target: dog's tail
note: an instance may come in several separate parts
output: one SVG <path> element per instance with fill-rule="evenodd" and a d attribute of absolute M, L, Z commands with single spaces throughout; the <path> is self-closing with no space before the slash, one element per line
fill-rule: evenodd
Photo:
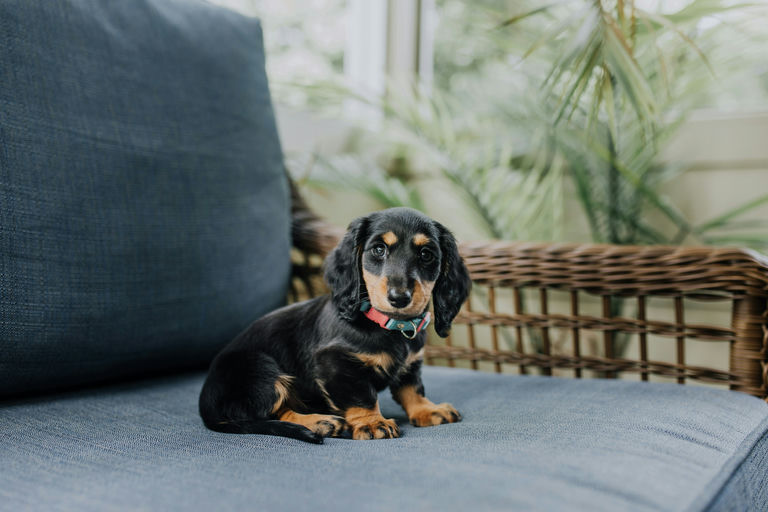
<path fill-rule="evenodd" d="M 323 444 L 323 436 L 301 425 L 293 423 L 277 420 L 263 420 L 232 420 L 217 422 L 204 422 L 209 429 L 222 433 L 243 434 L 256 434 L 271 435 L 291 438 L 316 444 Z"/>

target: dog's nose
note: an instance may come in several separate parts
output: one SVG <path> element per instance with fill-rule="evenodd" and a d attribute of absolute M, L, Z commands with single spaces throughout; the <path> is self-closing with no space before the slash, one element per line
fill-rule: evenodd
<path fill-rule="evenodd" d="M 387 295 L 388 300 L 393 307 L 398 308 L 402 308 L 408 305 L 411 301 L 412 295 L 410 291 L 406 290 L 401 291 L 394 289 L 389 289 Z"/>

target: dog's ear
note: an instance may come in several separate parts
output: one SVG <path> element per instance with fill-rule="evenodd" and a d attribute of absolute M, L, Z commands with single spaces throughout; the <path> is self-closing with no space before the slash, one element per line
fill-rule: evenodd
<path fill-rule="evenodd" d="M 440 237 L 440 247 L 442 255 L 440 273 L 433 290 L 433 297 L 435 317 L 435 330 L 439 336 L 446 337 L 450 330 L 451 324 L 469 294 L 471 287 L 471 280 L 468 271 L 459 254 L 457 245 L 452 233 L 439 223 L 435 221 Z"/>
<path fill-rule="evenodd" d="M 351 222 L 345 235 L 326 260 L 324 276 L 331 290 L 331 300 L 339 312 L 341 318 L 352 321 L 358 314 L 361 304 L 361 257 L 364 243 L 367 237 L 367 229 L 370 220 L 366 217 L 360 217 Z"/>

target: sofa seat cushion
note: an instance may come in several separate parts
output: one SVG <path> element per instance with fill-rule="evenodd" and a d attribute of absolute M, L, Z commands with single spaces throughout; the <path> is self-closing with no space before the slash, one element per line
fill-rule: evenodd
<path fill-rule="evenodd" d="M 58 0 L 5 0 L 0 3 L 0 355 L 0 396 L 40 391 L 181 368 L 204 367 L 213 355 L 251 321 L 283 303 L 290 275 L 290 201 L 265 70 L 260 22 L 198 0 Z"/>
<path fill-rule="evenodd" d="M 426 428 L 413 428 L 387 393 L 381 395 L 382 412 L 400 423 L 403 437 L 392 440 L 360 441 L 328 438 L 324 445 L 312 445 L 290 439 L 257 435 L 229 435 L 206 431 L 197 414 L 197 399 L 204 375 L 189 375 L 7 404 L 0 411 L 0 495 L 8 508 L 101 510 L 110 509 L 205 510 L 495 510 L 604 510 L 608 511 L 765 510 L 768 497 L 768 405 L 755 398 L 734 392 L 668 384 L 495 375 L 463 370 L 427 367 L 423 373 L 427 393 L 435 402 L 450 401 L 465 415 L 462 423 Z"/>

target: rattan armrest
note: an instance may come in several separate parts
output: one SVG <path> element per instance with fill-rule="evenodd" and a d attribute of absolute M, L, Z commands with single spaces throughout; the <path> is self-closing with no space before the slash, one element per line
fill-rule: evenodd
<path fill-rule="evenodd" d="M 469 345 L 458 350 L 450 344 L 431 351 L 431 356 L 469 359 L 476 368 L 478 360 L 494 361 L 498 369 L 502 362 L 518 364 L 523 371 L 529 366 L 541 367 L 546 375 L 554 368 L 575 368 L 579 377 L 582 369 L 594 370 L 604 376 L 615 376 L 617 372 L 639 372 L 645 381 L 649 375 L 665 375 L 683 383 L 688 379 L 710 382 L 727 382 L 731 388 L 766 398 L 768 386 L 768 332 L 767 326 L 768 259 L 753 251 L 730 248 L 639 246 L 505 242 L 462 243 L 461 251 L 476 286 L 485 287 L 493 303 L 496 289 L 512 288 L 516 297 L 514 311 L 472 311 L 469 304 L 455 322 L 470 326 Z M 516 350 L 498 350 L 496 341 L 491 351 L 475 348 L 473 326 L 478 324 L 516 329 L 518 341 L 526 328 L 539 332 L 543 345 L 532 354 L 518 342 Z M 729 342 L 730 346 L 729 372 L 686 364 L 685 339 Z M 686 323 L 685 307 L 687 299 L 728 301 L 731 305 L 731 328 Z M 676 360 L 672 362 L 649 361 L 645 342 L 649 335 L 669 337 L 676 346 Z M 640 336 L 640 356 L 637 360 L 615 357 L 612 352 L 612 336 L 620 331 Z M 646 316 L 646 298 L 667 297 L 672 299 L 675 320 L 671 322 L 650 321 Z M 555 354 L 550 351 L 549 331 L 554 328 L 571 330 L 574 350 L 567 354 Z M 580 354 L 579 335 L 581 330 L 601 332 L 603 339 L 603 353 L 589 356 Z M 570 291 L 570 314 L 549 313 L 547 290 Z M 589 316 L 579 312 L 579 296 L 582 292 L 600 297 L 602 301 L 602 316 Z M 612 296 L 636 301 L 637 317 L 614 317 L 611 312 Z M 536 313 L 524 312 L 520 306 L 522 289 L 532 289 L 538 293 Z"/>

